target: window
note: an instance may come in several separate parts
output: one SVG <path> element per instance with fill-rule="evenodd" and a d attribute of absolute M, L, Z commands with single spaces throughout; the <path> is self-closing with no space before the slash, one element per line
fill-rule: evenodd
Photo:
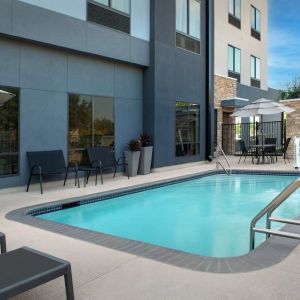
<path fill-rule="evenodd" d="M 0 87 L 1 92 L 0 99 L 0 176 L 17 175 L 19 172 L 19 113 L 18 89 L 14 88 L 4 87 Z M 3 94 L 8 93 L 10 94 Z"/>
<path fill-rule="evenodd" d="M 193 103 L 177 101 L 176 104 L 176 155 L 177 157 L 181 156 L 198 155 L 200 146 L 199 139 L 199 134 L 200 122 L 199 118 L 200 112 L 200 108 L 199 104 L 193 104 Z"/>
<path fill-rule="evenodd" d="M 176 0 L 176 32 L 177 30 L 176 39 L 176 45 L 181 48 L 183 48 L 200 54 L 200 42 L 199 42 L 201 35 L 201 15 L 200 0 Z"/>
<path fill-rule="evenodd" d="M 260 40 L 261 24 L 261 12 L 253 6 L 251 6 L 251 35 L 259 40 Z"/>
<path fill-rule="evenodd" d="M 240 29 L 241 27 L 241 0 L 229 0 L 228 6 L 229 5 L 228 15 L 228 19 L 229 23 L 235 26 Z"/>
<path fill-rule="evenodd" d="M 240 49 L 230 45 L 228 47 L 228 76 L 237 79 L 239 83 L 240 82 L 241 64 L 241 51 Z"/>
<path fill-rule="evenodd" d="M 131 5 L 130 0 L 89 0 L 87 7 L 87 17 L 88 21 L 112 28 L 126 33 L 130 33 L 130 7 Z"/>
<path fill-rule="evenodd" d="M 114 102 L 113 98 L 70 94 L 69 97 L 69 160 L 74 160 L 85 163 L 85 158 L 82 151 L 87 147 L 96 146 L 114 146 Z"/>
<path fill-rule="evenodd" d="M 96 2 L 111 8 L 119 11 L 126 14 L 130 14 L 130 0 L 93 0 Z"/>
<path fill-rule="evenodd" d="M 261 60 L 258 58 L 254 56 L 251 56 L 251 84 L 252 86 L 260 88 L 261 72 Z"/>

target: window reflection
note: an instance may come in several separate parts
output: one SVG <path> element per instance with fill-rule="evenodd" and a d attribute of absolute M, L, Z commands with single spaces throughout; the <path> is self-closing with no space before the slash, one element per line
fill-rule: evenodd
<path fill-rule="evenodd" d="M 195 155 L 199 154 L 199 145 L 200 147 L 199 139 L 200 117 L 199 119 L 200 111 L 200 105 L 187 102 L 176 101 L 176 156 L 180 156 Z"/>
<path fill-rule="evenodd" d="M 18 93 L 18 89 L 5 87 L 0 87 L 0 153 L 0 176 L 14 175 L 18 174 L 19 170 L 19 133 L 18 126 L 19 122 Z M 6 92 L 11 94 L 5 94 L 5 92 Z"/>
<path fill-rule="evenodd" d="M 84 154 L 84 149 L 88 147 L 101 146 L 114 146 L 114 103 L 113 98 L 79 95 L 71 94 L 69 97 L 69 161 L 75 160 L 82 163 L 86 163 L 86 158 Z"/>

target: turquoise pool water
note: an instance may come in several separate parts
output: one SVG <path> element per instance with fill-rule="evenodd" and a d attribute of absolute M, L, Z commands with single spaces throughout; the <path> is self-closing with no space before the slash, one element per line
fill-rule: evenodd
<path fill-rule="evenodd" d="M 205 256 L 222 257 L 228 257 L 241 255 L 249 252 L 249 228 L 252 218 L 269 202 L 290 183 L 295 180 L 296 176 L 282 176 L 240 175 L 229 176 L 223 175 L 214 175 L 136 193 L 46 214 L 38 216 L 40 218 L 92 230 L 134 240 Z M 300 215 L 300 192 L 296 192 L 273 214 L 278 216 L 292 218 Z M 265 240 L 263 235 L 257 234 L 257 243 Z"/>

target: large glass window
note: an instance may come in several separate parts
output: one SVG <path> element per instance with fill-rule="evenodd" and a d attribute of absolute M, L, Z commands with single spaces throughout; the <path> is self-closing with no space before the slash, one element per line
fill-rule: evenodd
<path fill-rule="evenodd" d="M 261 28 L 261 13 L 258 9 L 253 6 L 251 6 L 251 28 L 257 32 L 259 32 L 260 34 Z"/>
<path fill-rule="evenodd" d="M 94 0 L 94 1 L 106 6 L 110 7 L 121 12 L 128 14 L 130 14 L 130 0 Z"/>
<path fill-rule="evenodd" d="M 83 151 L 86 147 L 97 146 L 114 146 L 114 103 L 113 98 L 70 94 L 69 99 L 69 160 L 75 160 L 80 162 L 84 162 Z"/>
<path fill-rule="evenodd" d="M 14 175 L 18 174 L 19 170 L 19 129 L 18 131 L 19 123 L 19 112 L 18 89 L 14 88 L 0 87 L 0 152 L 0 176 Z"/>
<path fill-rule="evenodd" d="M 199 117 L 200 115 L 200 108 L 199 104 L 195 104 L 187 102 L 177 101 L 176 104 L 176 156 L 182 156 L 195 155 L 199 154 L 200 142 L 199 143 L 200 135 L 199 137 L 200 121 Z"/>
<path fill-rule="evenodd" d="M 200 33 L 200 12 L 200 1 L 198 0 L 176 0 L 176 30 L 180 32 L 190 36 L 194 38 L 200 39 L 201 34 Z"/>
<path fill-rule="evenodd" d="M 254 56 L 251 56 L 251 78 L 256 80 L 260 80 L 261 78 L 261 60 L 258 58 Z"/>
<path fill-rule="evenodd" d="M 241 18 L 241 0 L 229 0 L 229 14 L 236 18 L 240 20 Z"/>
<path fill-rule="evenodd" d="M 230 72 L 234 72 L 240 74 L 241 70 L 241 50 L 237 48 L 230 45 L 228 47 L 228 69 Z"/>

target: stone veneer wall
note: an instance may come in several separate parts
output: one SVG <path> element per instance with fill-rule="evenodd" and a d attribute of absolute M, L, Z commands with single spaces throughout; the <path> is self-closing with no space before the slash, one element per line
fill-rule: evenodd
<path fill-rule="evenodd" d="M 215 94 L 214 105 L 215 109 L 217 109 L 217 143 L 222 146 L 222 134 L 223 114 L 224 110 L 221 106 L 221 102 L 223 99 L 236 97 L 237 89 L 237 80 L 232 78 L 222 76 L 218 75 L 215 75 L 214 78 L 214 96 Z M 226 122 L 228 121 L 227 119 Z"/>
<path fill-rule="evenodd" d="M 286 132 L 287 138 L 290 137 L 292 138 L 291 142 L 288 149 L 288 154 L 290 159 L 293 159 L 294 155 L 294 148 L 293 137 L 298 136 L 300 136 L 300 99 L 293 99 L 291 100 L 285 100 L 280 102 L 283 103 L 283 104 L 295 109 L 295 112 L 291 113 L 287 115 Z"/>

